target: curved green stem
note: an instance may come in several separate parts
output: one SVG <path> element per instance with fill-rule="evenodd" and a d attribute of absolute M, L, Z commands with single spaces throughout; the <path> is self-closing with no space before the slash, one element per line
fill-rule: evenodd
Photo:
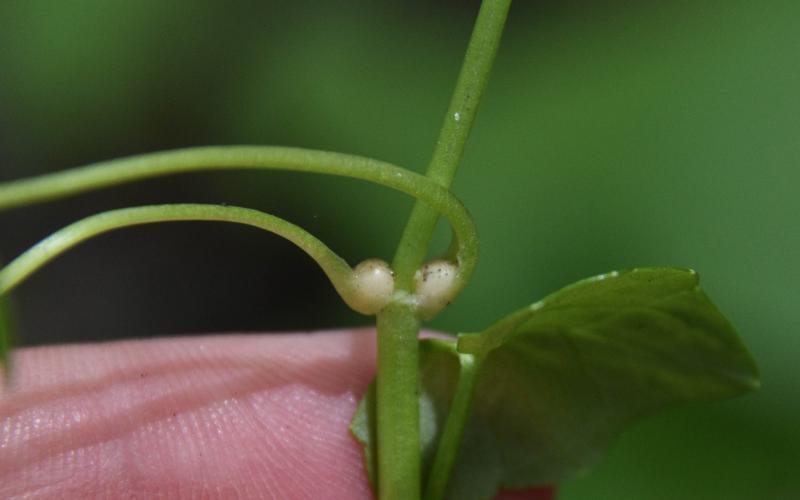
<path fill-rule="evenodd" d="M 474 356 L 470 354 L 459 354 L 460 369 L 457 384 L 446 422 L 439 441 L 424 496 L 425 500 L 441 500 L 445 495 L 462 439 L 465 427 L 470 415 L 470 409 L 475 389 L 477 378 L 481 368 L 483 358 Z"/>
<path fill-rule="evenodd" d="M 352 268 L 345 261 L 318 239 L 298 226 L 277 217 L 255 210 L 239 207 L 199 204 L 175 204 L 138 207 L 115 210 L 91 216 L 59 230 L 18 257 L 0 271 L 0 296 L 9 292 L 37 270 L 62 253 L 82 242 L 93 237 L 110 231 L 133 226 L 154 223 L 180 221 L 218 221 L 242 224 L 262 229 L 281 236 L 297 245 L 319 264 L 345 302 L 361 313 L 357 292 L 354 288 Z"/>
<path fill-rule="evenodd" d="M 418 174 L 391 164 L 368 158 L 338 153 L 295 148 L 262 146 L 208 146 L 145 154 L 102 162 L 43 176 L 0 184 L 0 211 L 11 208 L 73 195 L 88 191 L 153 177 L 208 170 L 257 169 L 286 170 L 344 176 L 368 181 L 401 191 L 420 200 L 431 209 L 447 218 L 456 234 L 458 245 L 457 257 L 460 268 L 460 274 L 457 285 L 459 291 L 464 287 L 474 268 L 477 257 L 477 237 L 473 221 L 459 200 L 447 189 Z"/>

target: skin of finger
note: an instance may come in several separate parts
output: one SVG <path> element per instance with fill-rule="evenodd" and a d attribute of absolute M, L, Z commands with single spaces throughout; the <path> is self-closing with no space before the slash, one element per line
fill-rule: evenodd
<path fill-rule="evenodd" d="M 375 374 L 375 338 L 372 330 L 349 330 L 311 334 L 210 336 L 21 349 L 15 353 L 13 378 L 0 396 L 0 498 L 188 498 L 371 499 L 360 448 L 347 429 L 358 400 Z M 552 499 L 549 489 L 498 496 L 507 499 Z"/>

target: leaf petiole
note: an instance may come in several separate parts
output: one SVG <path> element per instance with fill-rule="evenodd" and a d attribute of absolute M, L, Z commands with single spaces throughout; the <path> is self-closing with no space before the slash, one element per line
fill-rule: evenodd
<path fill-rule="evenodd" d="M 485 357 L 458 353 L 459 367 L 458 379 L 448 415 L 440 438 L 429 474 L 424 499 L 429 500 L 440 500 L 444 498 L 450 478 L 452 473 L 469 416 L 476 384 Z"/>

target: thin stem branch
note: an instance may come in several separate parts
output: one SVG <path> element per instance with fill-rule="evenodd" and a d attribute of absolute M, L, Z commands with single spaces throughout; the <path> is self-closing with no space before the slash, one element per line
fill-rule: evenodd
<path fill-rule="evenodd" d="M 353 304 L 352 268 L 345 261 L 318 239 L 298 226 L 277 217 L 255 210 L 237 207 L 199 204 L 173 204 L 148 206 L 115 210 L 91 216 L 59 230 L 18 257 L 0 271 L 0 296 L 5 295 L 44 265 L 69 249 L 88 239 L 107 232 L 127 227 L 155 223 L 181 221 L 217 221 L 242 224 L 262 229 L 286 238 L 298 246 L 317 262 L 347 304 L 358 311 L 358 304 Z"/>
<path fill-rule="evenodd" d="M 460 367 L 457 385 L 444 428 L 441 435 L 430 473 L 425 495 L 425 500 L 441 500 L 445 495 L 465 429 L 470 413 L 470 409 L 475 389 L 477 378 L 481 368 L 482 359 L 469 354 L 459 354 Z"/>
<path fill-rule="evenodd" d="M 0 210 L 56 199 L 98 189 L 145 179 L 169 175 L 202 171 L 262 169 L 317 173 L 355 178 L 376 183 L 422 199 L 427 204 L 436 205 L 437 212 L 445 204 L 453 204 L 456 199 L 441 188 L 435 189 L 423 176 L 386 162 L 360 156 L 299 148 L 268 146 L 233 145 L 229 146 L 204 146 L 149 153 L 100 162 L 55 173 L 0 184 Z"/>

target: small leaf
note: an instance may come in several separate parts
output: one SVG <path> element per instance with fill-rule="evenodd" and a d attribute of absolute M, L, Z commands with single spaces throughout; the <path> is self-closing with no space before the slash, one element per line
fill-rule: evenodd
<path fill-rule="evenodd" d="M 359 403 L 350 424 L 350 431 L 357 441 L 362 445 L 364 453 L 364 463 L 369 483 L 373 490 L 377 492 L 377 451 L 375 447 L 377 440 L 376 397 L 376 384 L 374 380 L 368 387 L 365 393 Z"/>
<path fill-rule="evenodd" d="M 458 496 L 464 487 L 472 489 L 477 475 L 491 475 L 491 480 L 512 488 L 560 482 L 585 470 L 621 431 L 643 417 L 692 402 L 711 401 L 739 394 L 758 387 L 757 367 L 728 322 L 699 288 L 697 274 L 688 270 L 653 268 L 610 273 L 578 282 L 509 317 L 478 335 L 462 335 L 458 348 L 486 357 L 474 400 L 472 419 L 468 427 L 450 491 Z M 482 465 L 476 462 L 478 456 L 486 457 Z"/>
<path fill-rule="evenodd" d="M 694 271 L 657 268 L 612 273 L 581 281 L 503 319 L 480 334 L 461 334 L 457 350 L 483 359 L 473 401 L 464 435 L 447 494 L 447 499 L 474 500 L 491 498 L 501 487 L 515 489 L 560 482 L 584 471 L 624 429 L 646 416 L 689 403 L 723 399 L 758 387 L 757 368 L 732 327 L 698 287 Z M 421 396 L 430 409 L 423 417 L 424 424 L 435 430 L 434 442 L 438 440 L 458 379 L 458 355 L 451 342 L 421 342 Z M 429 468 L 432 444 L 428 441 L 423 452 L 423 470 Z M 361 440 L 368 447 L 375 441 Z"/>
<path fill-rule="evenodd" d="M 8 384 L 10 369 L 10 355 L 15 339 L 15 325 L 12 314 L 10 301 L 8 296 L 0 294 L 0 368 L 4 373 L 4 380 Z"/>

